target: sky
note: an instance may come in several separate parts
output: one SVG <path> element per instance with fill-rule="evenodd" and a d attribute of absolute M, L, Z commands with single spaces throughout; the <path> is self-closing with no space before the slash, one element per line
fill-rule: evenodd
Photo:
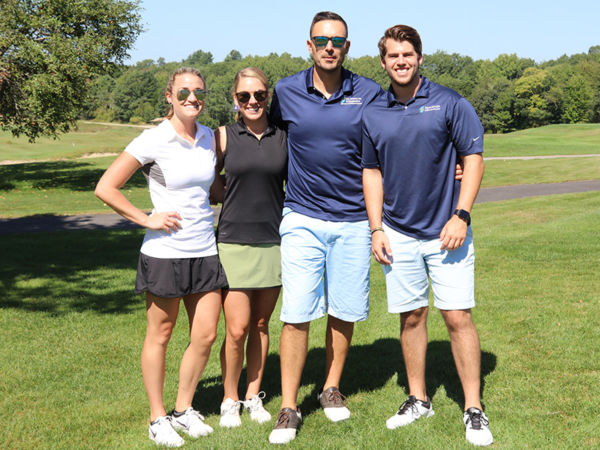
<path fill-rule="evenodd" d="M 434 0 L 419 2 L 407 2 L 386 0 L 302 1 L 281 0 L 277 1 L 204 0 L 141 0 L 142 23 L 145 30 L 138 38 L 126 63 L 131 64 L 147 59 L 164 58 L 166 62 L 180 61 L 199 49 L 212 53 L 215 62 L 222 61 L 233 48 L 243 55 L 265 56 L 272 52 L 280 54 L 286 52 L 293 56 L 308 57 L 306 42 L 310 24 L 315 13 L 326 10 L 334 11 L 342 16 L 348 24 L 351 44 L 349 56 L 377 55 L 377 42 L 387 27 L 398 24 L 407 24 L 417 29 L 423 42 L 423 53 L 427 55 L 439 50 L 471 57 L 475 59 L 494 59 L 501 54 L 514 54 L 540 62 L 555 59 L 565 54 L 586 53 L 591 46 L 600 45 L 600 0 L 594 0 L 503 0 Z"/>

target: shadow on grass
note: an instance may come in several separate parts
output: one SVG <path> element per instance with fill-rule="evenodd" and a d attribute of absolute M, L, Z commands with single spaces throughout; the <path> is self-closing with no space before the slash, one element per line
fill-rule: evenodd
<path fill-rule="evenodd" d="M 105 169 L 99 168 L 90 163 L 78 161 L 54 161 L 46 162 L 6 165 L 0 167 L 0 191 L 10 191 L 17 188 L 23 184 L 36 189 L 55 189 L 60 188 L 75 191 L 92 191 Z M 147 185 L 142 173 L 138 171 L 127 183 L 127 188 L 142 187 Z"/>
<path fill-rule="evenodd" d="M 396 349 L 399 345 L 397 339 L 383 338 L 367 345 L 352 345 L 348 355 L 342 379 L 342 390 L 346 397 L 360 392 L 377 390 L 387 383 L 397 370 L 398 362 Z M 308 416 L 320 407 L 317 400 L 317 395 L 324 381 L 325 365 L 326 357 L 324 348 L 312 348 L 308 353 L 306 362 L 302 377 L 302 385 L 314 385 L 312 392 L 304 398 L 299 398 L 299 406 L 304 416 Z M 208 413 L 219 414 L 219 406 L 222 400 L 223 390 L 221 376 L 202 379 L 199 385 L 194 403 L 198 405 L 199 409 Z M 265 401 L 266 405 L 271 398 L 281 394 L 280 364 L 279 353 L 270 353 L 267 358 L 264 375 L 261 387 L 268 395 Z M 246 384 L 246 370 L 244 367 L 240 381 L 240 392 L 243 396 L 243 388 Z M 270 409 L 274 411 L 279 409 L 278 405 Z"/>
<path fill-rule="evenodd" d="M 0 270 L 0 308 L 16 308 L 28 311 L 36 311 L 62 314 L 91 310 L 101 313 L 126 313 L 143 306 L 143 300 L 132 292 L 140 244 L 143 238 L 143 230 L 112 231 L 74 231 L 68 232 L 19 234 L 0 237 L 0 248 L 3 260 Z"/>
<path fill-rule="evenodd" d="M 368 345 L 352 345 L 348 355 L 342 379 L 342 391 L 346 396 L 379 390 L 397 373 L 398 383 L 400 388 L 397 393 L 398 406 L 405 400 L 409 392 L 399 340 L 391 338 L 381 338 Z M 428 344 L 427 363 L 427 387 L 429 396 L 433 398 L 440 387 L 444 387 L 447 396 L 462 410 L 464 401 L 462 389 L 455 367 L 449 341 L 433 341 Z M 299 406 L 305 418 L 320 408 L 316 397 L 324 381 L 325 365 L 325 348 L 314 348 L 309 351 L 302 377 L 301 385 L 314 385 L 312 392 L 303 398 L 299 398 Z M 223 390 L 221 376 L 202 379 L 198 387 L 194 401 L 197 408 L 210 414 L 219 414 L 219 406 L 222 400 Z M 261 389 L 267 393 L 266 404 L 274 397 L 281 394 L 280 365 L 279 354 L 272 353 L 268 355 Z M 483 394 L 485 376 L 494 371 L 496 364 L 496 356 L 486 351 L 482 352 L 481 390 Z M 240 391 L 242 395 L 246 380 L 246 371 L 244 367 L 240 381 Z M 280 408 L 278 404 L 268 409 L 276 411 Z"/>
<path fill-rule="evenodd" d="M 428 395 L 433 398 L 440 387 L 444 387 L 447 397 L 454 401 L 462 412 L 464 404 L 464 396 L 461 384 L 456 369 L 449 341 L 433 341 L 428 344 L 426 367 L 426 378 Z M 490 352 L 482 351 L 481 356 L 481 380 L 480 395 L 483 396 L 485 385 L 485 377 L 496 369 L 496 355 Z M 398 383 L 405 391 L 408 396 L 409 389 L 403 362 L 401 367 L 398 371 Z"/>

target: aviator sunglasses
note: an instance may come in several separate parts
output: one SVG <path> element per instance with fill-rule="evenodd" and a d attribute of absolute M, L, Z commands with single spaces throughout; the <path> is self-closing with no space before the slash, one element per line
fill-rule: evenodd
<path fill-rule="evenodd" d="M 344 37 L 337 37 L 317 36 L 313 36 L 312 39 L 315 46 L 319 48 L 327 46 L 329 40 L 331 40 L 333 48 L 342 48 L 345 44 L 347 39 Z"/>
<path fill-rule="evenodd" d="M 259 102 L 265 101 L 268 95 L 268 91 L 264 90 L 258 90 L 253 93 L 247 92 L 248 91 L 243 91 L 235 93 L 236 99 L 237 97 L 238 102 L 245 103 L 249 102 L 252 95 L 258 103 Z"/>
<path fill-rule="evenodd" d="M 195 89 L 191 91 L 187 88 L 182 88 L 177 91 L 177 99 L 180 101 L 186 101 L 189 96 L 192 91 L 197 101 L 203 101 L 205 98 L 207 92 L 203 89 Z"/>

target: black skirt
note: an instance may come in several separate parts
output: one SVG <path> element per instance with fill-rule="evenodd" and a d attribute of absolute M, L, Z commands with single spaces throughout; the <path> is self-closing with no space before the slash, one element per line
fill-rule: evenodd
<path fill-rule="evenodd" d="M 179 298 L 191 294 L 213 291 L 219 289 L 227 289 L 228 285 L 226 275 L 217 255 L 194 258 L 156 258 L 140 253 L 134 292 L 138 293 L 149 292 L 157 297 L 166 298 Z"/>

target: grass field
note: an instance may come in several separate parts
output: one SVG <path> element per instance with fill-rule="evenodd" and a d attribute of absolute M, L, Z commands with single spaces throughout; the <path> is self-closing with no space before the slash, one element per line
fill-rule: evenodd
<path fill-rule="evenodd" d="M 504 156 L 528 156 L 551 155 L 596 154 L 600 154 L 600 124 L 558 124 L 523 130 L 507 134 L 485 135 L 484 146 L 485 155 L 497 157 Z"/>
<path fill-rule="evenodd" d="M 143 131 L 138 127 L 128 126 L 112 126 L 100 124 L 78 122 L 78 130 L 59 136 L 59 139 L 41 138 L 32 144 L 25 137 L 15 138 L 8 132 L 0 130 L 0 161 L 11 160 L 18 160 L 22 161 L 45 159 L 74 158 L 93 153 L 110 153 L 119 152 L 135 137 Z"/>
<path fill-rule="evenodd" d="M 0 248 L 5 261 L 0 267 L 0 438 L 2 448 L 155 448 L 147 437 L 147 404 L 138 363 L 145 330 L 145 310 L 142 298 L 131 293 L 142 230 L 19 234 L 0 237 Z M 482 396 L 496 441 L 493 448 L 600 448 L 600 430 L 598 426 L 600 301 L 597 282 L 600 271 L 600 196 L 595 192 L 477 204 L 472 214 L 477 254 L 475 319 L 482 341 Z M 438 448 L 467 448 L 461 419 L 462 393 L 456 374 L 445 327 L 436 310 L 429 317 L 428 388 L 436 413 L 433 417 L 401 430 L 387 431 L 385 421 L 406 397 L 407 384 L 398 341 L 399 317 L 386 313 L 385 288 L 380 267 L 372 264 L 371 318 L 357 325 L 341 388 L 353 413 L 351 420 L 334 425 L 325 419 L 315 400 L 324 372 L 324 319 L 313 322 L 299 402 L 306 422 L 291 447 L 307 449 Z M 108 211 L 93 195 L 93 186 L 114 156 L 90 159 L 72 159 L 86 153 L 120 151 L 140 129 L 81 125 L 79 135 L 32 145 L 0 134 L 0 142 L 11 141 L 15 147 L 0 146 L 0 159 L 49 159 L 53 161 L 0 165 L 0 217 Z M 499 136 L 486 136 L 486 156 L 599 153 L 600 125 L 577 125 L 547 127 Z M 187 448 L 265 449 L 272 424 L 253 425 L 244 414 L 242 429 L 224 431 L 218 427 L 218 409 L 223 394 L 217 352 L 224 332 L 221 323 L 218 340 L 193 402 L 215 429 L 213 436 L 188 441 Z M 592 179 L 600 178 L 600 157 L 487 162 L 484 186 Z M 275 416 L 280 403 L 278 306 L 271 323 L 272 339 L 263 388 L 267 393 L 266 408 Z M 168 351 L 165 402 L 171 408 L 175 399 L 178 361 L 186 345 L 186 320 L 182 314 Z M 145 180 L 138 172 L 125 189 L 125 194 L 142 209 L 150 206 Z"/>
<path fill-rule="evenodd" d="M 143 131 L 137 126 L 111 126 L 103 124 L 87 122 L 79 122 L 77 130 L 61 136 L 56 140 L 49 138 L 43 138 L 32 144 L 25 138 L 15 138 L 8 132 L 0 131 L 0 161 L 13 160 L 28 160 L 74 158 L 93 153 L 112 153 L 119 152 L 135 137 Z M 485 155 L 494 157 L 589 154 L 600 154 L 600 124 L 563 124 L 559 125 L 551 125 L 504 134 L 486 135 L 484 141 Z"/>
<path fill-rule="evenodd" d="M 52 159 L 51 161 L 0 165 L 0 217 L 19 217 L 40 214 L 67 214 L 113 212 L 93 196 L 93 187 L 115 156 L 85 159 L 73 159 L 74 156 L 92 153 L 119 152 L 132 138 L 140 133 L 140 128 L 111 126 L 81 123 L 79 130 L 62 137 L 60 141 L 42 140 L 35 144 L 30 144 L 24 139 L 14 140 L 5 133 L 0 135 L 0 140 L 11 144 L 0 151 L 0 162 L 4 159 Z M 555 125 L 503 135 L 486 136 L 486 156 L 513 156 L 567 154 L 600 154 L 600 125 Z M 489 187 L 516 184 L 548 183 L 596 179 L 600 178 L 600 157 L 530 160 L 491 160 L 486 162 L 486 172 L 482 186 Z M 125 194 L 141 209 L 150 209 L 151 205 L 145 181 L 139 171 L 124 189 Z M 55 160 L 69 156 L 68 160 Z"/>
<path fill-rule="evenodd" d="M 145 312 L 142 299 L 132 293 L 137 255 L 142 235 L 140 231 L 78 231 L 66 233 L 31 233 L 2 238 L 2 253 L 7 264 L 0 265 L 0 426 L 0 441 L 5 448 L 154 448 L 147 436 L 147 405 L 139 368 L 139 357 L 145 329 Z M 477 251 L 476 292 L 478 305 L 473 312 L 482 340 L 483 397 L 496 442 L 493 448 L 598 448 L 600 444 L 597 411 L 600 396 L 598 334 L 600 319 L 597 275 L 600 271 L 600 198 L 597 193 L 583 193 L 476 205 L 473 215 Z M 446 330 L 436 310 L 429 317 L 428 388 L 437 415 L 404 429 L 388 431 L 384 419 L 393 414 L 406 394 L 407 385 L 398 341 L 398 316 L 386 313 L 384 283 L 379 266 L 372 265 L 371 317 L 357 326 L 342 385 L 353 415 L 349 422 L 330 424 L 317 407 L 315 396 L 324 378 L 324 319 L 312 323 L 309 353 L 299 400 L 306 421 L 291 448 L 361 449 L 380 448 L 467 448 L 461 419 L 462 395 L 451 356 Z M 244 414 L 242 429 L 224 431 L 218 427 L 218 410 L 222 392 L 216 345 L 193 403 L 216 430 L 210 437 L 187 441 L 187 448 L 264 449 L 272 424 L 255 425 Z M 278 339 L 281 326 L 276 309 L 271 325 L 272 341 L 263 388 L 267 393 L 266 408 L 275 415 L 279 407 Z M 182 315 L 168 352 L 165 400 L 171 408 L 175 399 L 178 361 L 186 345 L 186 321 Z M 224 336 L 221 323 L 218 342 Z"/>

